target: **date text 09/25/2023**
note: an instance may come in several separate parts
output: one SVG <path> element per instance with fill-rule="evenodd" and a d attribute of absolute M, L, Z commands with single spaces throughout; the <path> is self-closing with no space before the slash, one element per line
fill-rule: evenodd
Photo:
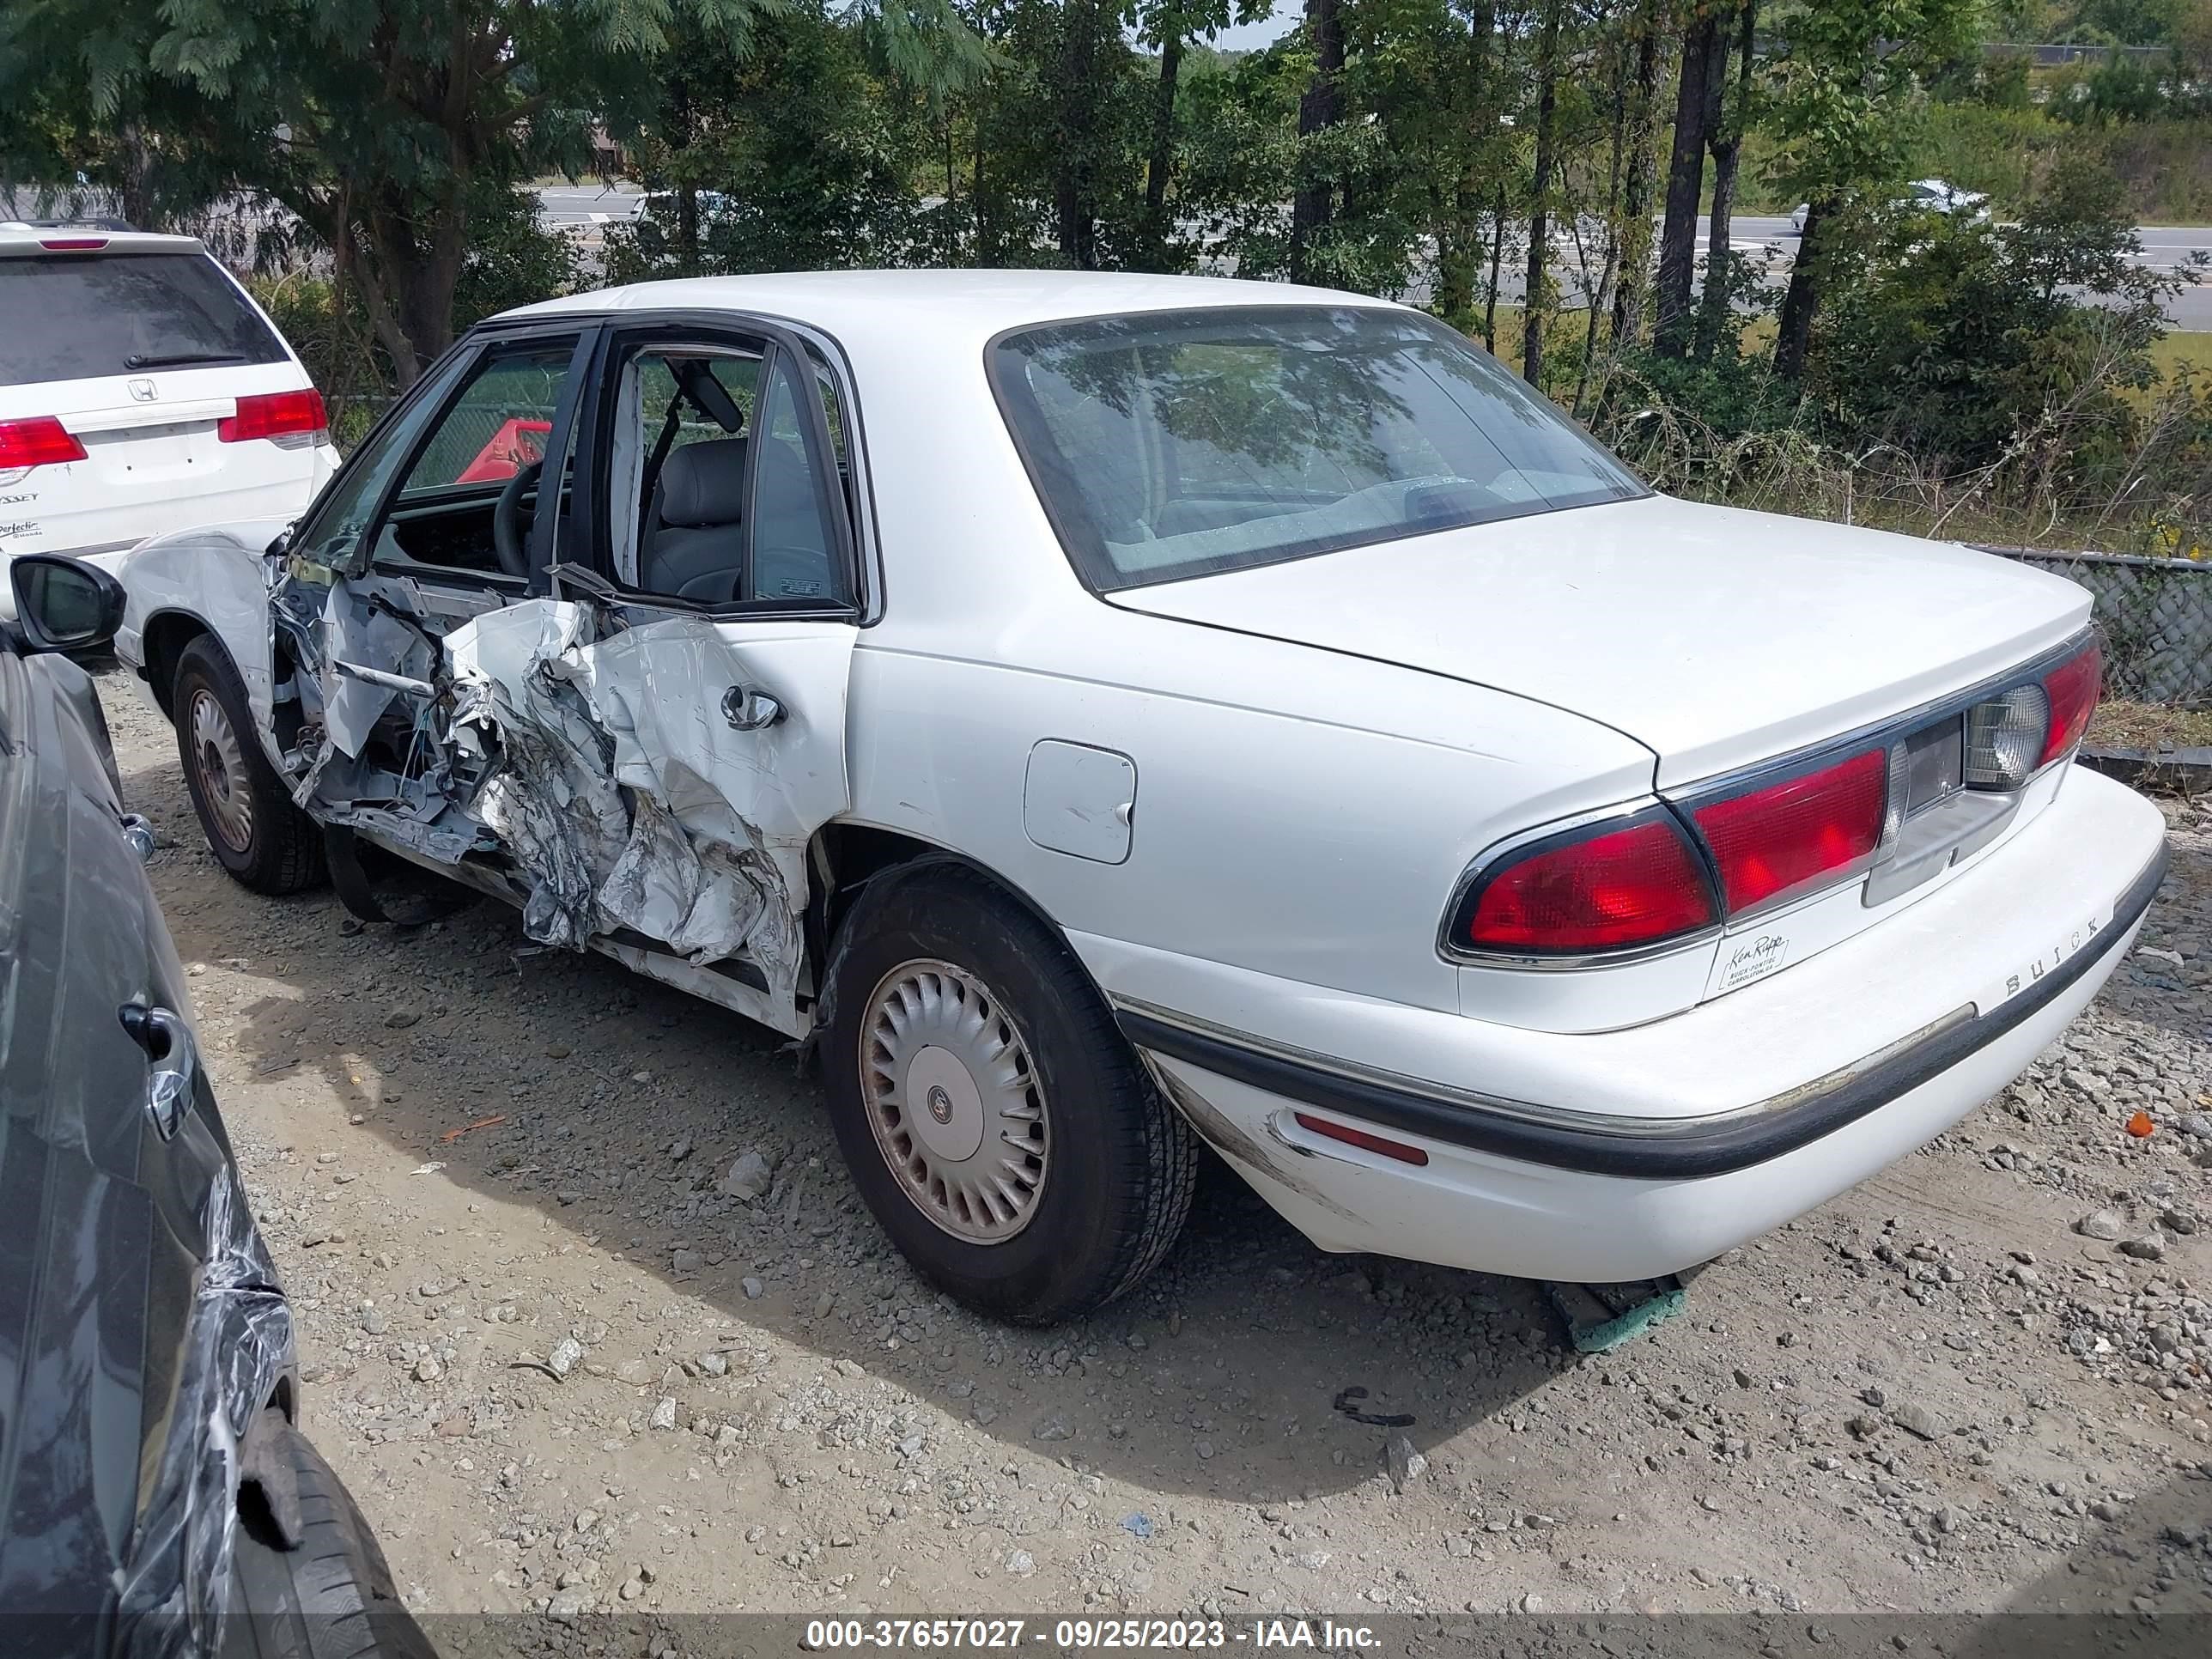
<path fill-rule="evenodd" d="M 1232 1648 L 1358 1652 L 1375 1646 L 1379 1638 L 1370 1626 L 1294 1618 L 1235 1620 L 1130 1618 L 1039 1620 L 941 1617 L 809 1620 L 801 1647 L 809 1651 L 881 1649 L 945 1650 L 1018 1650 L 1036 1645 L 1052 1651 L 1133 1650 L 1168 1651 Z"/>

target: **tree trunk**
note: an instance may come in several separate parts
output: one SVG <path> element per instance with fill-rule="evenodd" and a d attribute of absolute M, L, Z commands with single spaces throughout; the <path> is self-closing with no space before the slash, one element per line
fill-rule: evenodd
<path fill-rule="evenodd" d="M 679 160 L 677 196 L 678 215 L 678 256 L 679 270 L 686 276 L 699 274 L 700 266 L 697 185 L 690 173 L 688 152 L 693 135 L 692 107 L 687 79 L 681 75 L 672 77 L 668 89 L 672 135 Z"/>
<path fill-rule="evenodd" d="M 951 107 L 947 104 L 943 115 L 943 142 L 945 209 L 943 218 L 942 258 L 948 267 L 957 264 L 957 238 L 956 212 L 959 181 Z"/>
<path fill-rule="evenodd" d="M 1154 268 L 1165 270 L 1170 230 L 1166 196 L 1174 160 L 1175 103 L 1183 41 L 1179 32 L 1170 32 L 1161 43 L 1159 70 L 1146 178 L 1146 239 Z"/>
<path fill-rule="evenodd" d="M 1622 201 L 1632 99 L 1632 71 L 1625 45 L 1613 54 L 1613 72 L 1610 99 L 1615 111 L 1610 133 L 1605 216 L 1606 238 L 1599 281 L 1595 291 L 1585 294 L 1587 310 L 1585 335 L 1571 409 L 1580 417 L 1597 360 L 1601 321 L 1610 312 L 1619 273 L 1625 226 Z"/>
<path fill-rule="evenodd" d="M 1501 176 L 1492 207 L 1492 238 L 1488 264 L 1488 277 L 1484 323 L 1485 348 L 1495 356 L 1497 338 L 1496 325 L 1504 241 L 1505 215 L 1508 204 L 1505 186 Z"/>
<path fill-rule="evenodd" d="M 1524 297 L 1523 377 L 1531 386 L 1540 386 L 1545 325 L 1550 308 L 1547 292 L 1551 177 L 1554 161 L 1557 53 L 1562 0 L 1552 0 L 1545 10 L 1538 48 L 1537 112 Z"/>
<path fill-rule="evenodd" d="M 1811 202 L 1778 320 L 1774 362 L 1775 373 L 1781 378 L 1795 380 L 1802 375 L 1808 358 L 1814 322 L 1820 301 L 1820 268 L 1824 258 L 1824 235 L 1832 222 L 1836 205 L 1831 198 Z"/>
<path fill-rule="evenodd" d="M 1717 352 L 1728 328 L 1733 279 L 1732 210 L 1746 116 L 1752 85 L 1758 0 L 1742 0 L 1737 20 L 1737 94 L 1732 118 L 1715 126 L 1711 135 L 1714 179 L 1705 285 L 1698 331 L 1698 356 L 1708 358 Z"/>
<path fill-rule="evenodd" d="M 1464 330 L 1472 320 L 1480 261 L 1480 165 L 1472 156 L 1449 190 L 1448 201 L 1440 216 L 1436 309 L 1452 326 Z M 1469 7 L 1469 55 L 1467 77 L 1474 133 L 1469 137 L 1470 151 L 1488 144 L 1493 131 L 1490 58 L 1495 29 L 1495 5 L 1489 0 L 1478 0 Z"/>
<path fill-rule="evenodd" d="M 1316 70 L 1299 103 L 1297 132 L 1304 138 L 1337 125 L 1344 117 L 1340 79 L 1345 63 L 1345 43 L 1339 0 L 1305 0 L 1304 15 L 1316 55 Z M 1303 182 L 1294 195 L 1290 274 L 1294 281 L 1306 281 L 1315 276 L 1314 241 L 1334 216 L 1334 184 L 1329 179 L 1319 178 Z"/>
<path fill-rule="evenodd" d="M 1647 13 L 1642 16 L 1632 93 L 1630 99 L 1631 141 L 1624 185 L 1618 281 L 1612 313 L 1611 337 L 1617 347 L 1632 343 L 1640 336 L 1645 298 L 1650 291 L 1653 228 L 1651 221 L 1653 191 L 1656 171 L 1655 112 L 1667 61 L 1666 37 L 1656 15 Z"/>
<path fill-rule="evenodd" d="M 121 216 L 126 222 L 141 230 L 159 231 L 164 227 L 155 220 L 149 183 L 149 158 L 143 131 L 135 120 L 125 123 L 121 134 L 124 154 L 125 182 L 120 195 Z"/>
<path fill-rule="evenodd" d="M 330 231 L 349 243 L 350 268 L 380 342 L 392 359 L 399 389 L 410 386 L 451 344 L 455 336 L 453 300 L 466 251 L 465 219 L 461 205 L 470 184 L 465 174 L 448 178 L 440 205 L 428 217 L 427 227 L 416 216 L 420 198 L 399 188 L 370 192 L 364 198 L 344 198 L 345 208 L 333 207 Z"/>
<path fill-rule="evenodd" d="M 1062 120 L 1055 198 L 1060 251 L 1069 264 L 1080 270 L 1097 268 L 1094 152 L 1100 137 L 1095 72 L 1097 37 L 1097 0 L 1071 0 L 1062 12 L 1061 86 Z"/>
<path fill-rule="evenodd" d="M 985 192 L 985 140 L 983 112 L 980 103 L 974 115 L 974 145 L 971 172 L 971 208 L 975 223 L 974 264 L 987 268 L 995 263 L 995 252 Z"/>
<path fill-rule="evenodd" d="M 1715 57 L 1725 52 L 1716 6 L 1702 11 L 1684 36 L 1655 301 L 1655 346 L 1664 356 L 1680 356 L 1685 350 L 1694 273 L 1697 220 L 1703 183 L 1708 125 L 1714 111 Z"/>

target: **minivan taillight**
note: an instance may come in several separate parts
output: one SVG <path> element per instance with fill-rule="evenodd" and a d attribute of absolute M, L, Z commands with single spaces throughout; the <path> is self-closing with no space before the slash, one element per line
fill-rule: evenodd
<path fill-rule="evenodd" d="M 41 416 L 0 422 L 0 472 L 20 472 L 37 466 L 85 459 L 88 454 L 80 441 L 52 416 Z"/>
<path fill-rule="evenodd" d="M 1536 844 L 1487 870 L 1463 897 L 1452 926 L 1453 944 L 1462 951 L 1571 955 L 1650 945 L 1713 926 L 1719 921 L 1716 902 L 1704 866 L 1671 813 L 1662 808 Z"/>
<path fill-rule="evenodd" d="M 1797 777 L 1693 808 L 1692 815 L 1712 854 L 1730 916 L 1870 865 L 1881 838 L 1888 787 L 1888 755 L 1877 747 Z"/>
<path fill-rule="evenodd" d="M 2068 753 L 2082 738 L 2101 696 L 2101 650 L 2094 638 L 2081 652 L 2057 666 L 2044 677 L 2042 685 L 2048 703 L 2049 722 L 2038 766 L 2047 764 Z"/>
<path fill-rule="evenodd" d="M 228 443 L 264 439 L 274 440 L 288 447 L 323 441 L 327 438 L 327 420 L 324 402 L 319 392 L 311 389 L 242 396 L 236 400 L 236 413 L 217 422 L 217 440 Z"/>

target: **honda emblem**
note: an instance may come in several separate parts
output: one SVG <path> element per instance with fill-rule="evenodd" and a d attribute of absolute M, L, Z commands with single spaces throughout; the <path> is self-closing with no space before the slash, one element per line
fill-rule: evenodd
<path fill-rule="evenodd" d="M 155 383 L 151 378 L 131 379 L 127 384 L 130 395 L 135 402 L 149 403 L 158 400 L 158 392 Z"/>

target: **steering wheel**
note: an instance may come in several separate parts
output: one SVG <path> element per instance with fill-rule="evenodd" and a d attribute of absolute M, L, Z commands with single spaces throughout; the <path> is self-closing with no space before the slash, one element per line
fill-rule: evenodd
<path fill-rule="evenodd" d="M 528 576 L 528 555 L 525 544 L 521 504 L 523 496 L 538 480 L 544 463 L 538 461 L 526 464 L 509 477 L 496 501 L 493 512 L 492 535 L 494 552 L 502 573 L 519 578 Z"/>

